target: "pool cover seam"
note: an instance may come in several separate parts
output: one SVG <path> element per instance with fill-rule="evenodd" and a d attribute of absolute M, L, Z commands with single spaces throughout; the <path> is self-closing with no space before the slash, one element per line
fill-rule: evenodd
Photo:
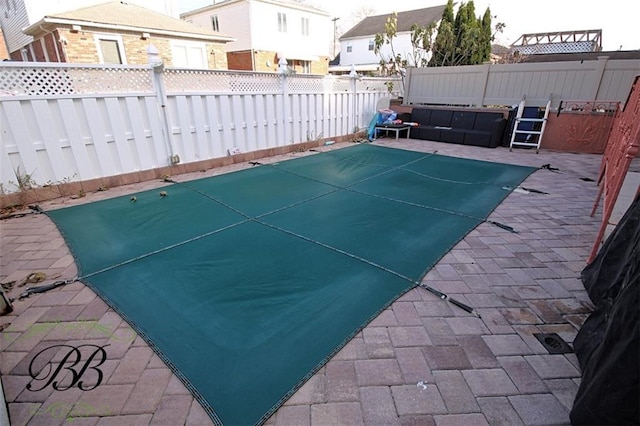
<path fill-rule="evenodd" d="M 428 266 L 421 274 L 419 279 L 415 280 L 391 269 L 372 261 L 289 230 L 264 222 L 261 218 L 337 192 L 341 190 L 422 208 L 429 209 L 472 219 L 481 223 L 487 220 L 463 214 L 405 201 L 359 191 L 350 187 L 397 170 L 403 170 L 429 178 L 438 179 L 403 168 L 408 165 L 433 156 L 434 152 L 398 166 L 392 167 L 343 187 L 314 179 L 270 165 L 271 168 L 309 180 L 333 187 L 331 191 L 252 217 L 220 200 L 193 187 L 186 183 L 175 183 L 182 185 L 235 212 L 246 219 L 232 224 L 127 260 L 103 269 L 78 277 L 80 281 L 102 273 L 210 236 L 246 223 L 252 222 L 295 237 L 356 260 L 407 281 L 412 285 L 404 289 L 395 297 L 382 307 L 322 360 L 302 379 L 261 417 L 256 424 L 261 424 L 269 418 L 285 400 L 289 398 L 310 377 L 314 374 L 334 355 L 342 348 L 375 317 L 381 312 L 388 307 L 403 294 L 419 285 L 429 269 L 433 267 L 437 260 Z M 212 420 L 217 425 L 222 423 L 215 410 L 190 382 L 188 378 L 182 374 L 143 331 L 121 311 L 98 289 L 91 286 L 109 305 L 113 309 L 128 322 L 182 381 Z M 509 195 L 511 191 L 506 191 L 505 195 L 496 207 Z M 452 247 L 465 237 L 467 231 Z M 470 183 L 452 181 L 455 183 L 468 184 Z M 476 228 L 477 224 L 470 229 Z"/>
<path fill-rule="evenodd" d="M 434 152 L 396 166 L 390 167 L 371 176 L 364 178 L 345 186 L 340 186 L 322 181 L 279 168 L 274 165 L 267 165 L 272 169 L 308 180 L 330 186 L 332 190 L 253 217 L 213 196 L 193 187 L 186 182 L 175 182 L 175 184 L 180 185 L 203 196 L 240 215 L 246 219 L 244 220 L 197 236 L 135 257 L 124 261 L 78 277 L 80 280 L 103 273 L 134 262 L 210 236 L 231 228 L 250 222 L 254 222 L 291 235 L 298 236 L 308 241 L 351 257 L 396 275 L 413 283 L 419 285 L 413 280 L 374 262 L 368 260 L 326 244 L 270 224 L 260 220 L 262 218 L 343 190 L 354 193 L 384 200 L 454 215 L 481 222 L 485 222 L 487 218 L 480 218 L 456 212 L 420 204 L 356 190 L 351 187 L 396 170 L 408 170 L 403 167 L 431 157 L 438 154 Z"/>

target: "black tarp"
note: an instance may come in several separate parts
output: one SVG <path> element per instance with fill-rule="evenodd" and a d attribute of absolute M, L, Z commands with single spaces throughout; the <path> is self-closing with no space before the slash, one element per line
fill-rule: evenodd
<path fill-rule="evenodd" d="M 572 424 L 614 425 L 640 424 L 640 244 L 640 196 L 633 203 L 595 258 L 582 272 L 582 282 L 596 308 L 581 328 L 574 342 L 574 347 L 582 372 L 582 379 L 570 415 Z"/>

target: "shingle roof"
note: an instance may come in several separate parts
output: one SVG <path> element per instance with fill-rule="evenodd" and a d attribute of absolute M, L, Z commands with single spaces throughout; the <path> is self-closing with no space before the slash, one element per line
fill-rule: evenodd
<path fill-rule="evenodd" d="M 445 9 L 446 5 L 443 5 L 408 11 L 398 12 L 398 19 L 397 32 L 409 32 L 413 23 L 425 26 L 429 24 L 440 20 Z M 378 33 L 384 32 L 384 27 L 387 19 L 392 13 L 367 17 L 361 21 L 340 37 L 340 40 L 361 37 L 372 36 Z"/>
<path fill-rule="evenodd" d="M 73 21 L 88 26 L 111 26 L 126 27 L 152 32 L 190 34 L 197 38 L 213 38 L 233 40 L 230 36 L 204 28 L 182 20 L 122 1 L 112 1 L 106 3 L 57 14 L 47 15 L 38 23 L 25 30 L 27 32 L 39 24 L 46 23 L 59 23 L 66 21 Z M 37 27 L 32 30 L 37 32 Z"/>

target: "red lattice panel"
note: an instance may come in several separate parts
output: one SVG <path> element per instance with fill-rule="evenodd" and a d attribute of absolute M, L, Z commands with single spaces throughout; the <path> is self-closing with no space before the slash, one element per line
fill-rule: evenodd
<path fill-rule="evenodd" d="M 592 217 L 595 213 L 600 200 L 604 195 L 602 222 L 588 261 L 592 262 L 599 248 L 614 207 L 630 165 L 633 159 L 638 153 L 640 149 L 640 77 L 636 77 L 627 103 L 623 111 L 616 114 L 611 132 L 607 143 L 600 170 L 599 180 L 600 189 L 592 211 Z"/>

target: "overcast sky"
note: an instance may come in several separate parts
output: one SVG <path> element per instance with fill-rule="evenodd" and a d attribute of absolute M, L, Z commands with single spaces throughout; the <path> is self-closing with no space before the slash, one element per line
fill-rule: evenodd
<path fill-rule="evenodd" d="M 497 36 L 496 42 L 508 46 L 524 33 L 602 29 L 603 50 L 618 50 L 622 45 L 622 50 L 640 50 L 640 0 L 537 0 L 533 1 L 521 0 L 474 0 L 477 15 L 483 14 L 486 7 L 490 7 L 495 22 L 504 22 L 506 26 L 504 33 Z M 353 19 L 354 12 L 363 6 L 375 10 L 376 14 L 391 13 L 445 4 L 447 0 L 309 0 L 305 2 L 328 12 L 333 16 L 341 19 L 337 21 L 341 33 L 345 32 L 358 22 Z M 176 0 L 179 13 L 212 4 L 213 0 Z"/>

